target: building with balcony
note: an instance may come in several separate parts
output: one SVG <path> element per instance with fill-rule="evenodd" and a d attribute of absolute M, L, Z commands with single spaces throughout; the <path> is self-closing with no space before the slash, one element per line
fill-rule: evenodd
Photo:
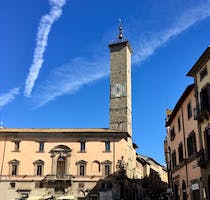
<path fill-rule="evenodd" d="M 123 39 L 122 27 L 120 24 L 119 31 L 119 39 L 109 45 L 110 55 L 110 128 L 73 129 L 69 128 L 65 129 L 61 128 L 57 129 L 45 128 L 0 128 L 0 200 L 11 200 L 26 199 L 30 200 L 47 199 L 88 199 L 92 200 L 123 199 L 138 200 L 141 195 L 140 178 L 142 178 L 141 164 L 137 161 L 136 150 L 137 146 L 132 142 L 132 116 L 131 93 L 131 56 L 132 50 L 128 41 Z"/>
<path fill-rule="evenodd" d="M 169 181 L 169 187 L 168 192 L 172 192 L 169 195 L 173 196 L 175 200 L 181 199 L 185 200 L 189 199 L 196 200 L 202 199 L 202 192 L 201 171 L 200 167 L 197 162 L 198 156 L 201 149 L 200 141 L 197 123 L 197 120 L 194 119 L 193 111 L 196 106 L 196 102 L 194 90 L 195 86 L 196 85 L 192 84 L 187 87 L 179 99 L 172 111 L 168 110 L 166 112 L 166 125 L 167 134 L 166 139 L 164 143 L 165 155 L 167 165 Z"/>
<path fill-rule="evenodd" d="M 203 185 L 203 198 L 206 199 L 210 199 L 210 47 L 208 47 L 203 53 L 190 70 L 187 74 L 187 76 L 190 76 L 194 78 L 195 88 L 196 106 L 194 111 L 198 124 L 198 129 L 200 138 L 200 143 L 201 149 L 199 153 L 199 161 L 198 163 L 202 170 L 202 180 L 201 178 Z"/>

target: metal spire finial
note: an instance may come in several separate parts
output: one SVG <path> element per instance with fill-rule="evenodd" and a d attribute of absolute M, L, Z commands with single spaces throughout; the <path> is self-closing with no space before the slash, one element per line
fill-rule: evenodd
<path fill-rule="evenodd" d="M 119 25 L 120 23 L 119 28 L 119 34 L 118 39 L 121 40 L 123 39 L 123 33 L 122 29 L 123 31 L 122 22 L 121 18 L 119 18 Z"/>

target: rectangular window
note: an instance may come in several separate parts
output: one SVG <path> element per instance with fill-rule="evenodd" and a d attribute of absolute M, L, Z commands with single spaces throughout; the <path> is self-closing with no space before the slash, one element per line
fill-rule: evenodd
<path fill-rule="evenodd" d="M 85 165 L 80 165 L 79 168 L 79 174 L 80 176 L 84 176 L 85 174 Z"/>
<path fill-rule="evenodd" d="M 200 94 L 201 112 L 206 111 L 204 110 L 209 110 L 210 112 L 210 84 L 207 84 L 209 85 L 205 87 L 201 90 Z"/>
<path fill-rule="evenodd" d="M 42 188 L 43 187 L 43 183 L 41 182 L 36 182 L 35 184 L 35 188 Z"/>
<path fill-rule="evenodd" d="M 187 108 L 188 118 L 189 120 L 192 116 L 192 112 L 191 103 L 192 102 L 188 103 Z"/>
<path fill-rule="evenodd" d="M 39 165 L 41 164 L 37 165 L 37 173 L 36 174 L 37 176 L 41 176 L 42 174 L 43 165 Z"/>
<path fill-rule="evenodd" d="M 20 147 L 20 141 L 15 141 L 14 143 L 15 147 L 14 145 L 14 151 L 19 151 Z"/>
<path fill-rule="evenodd" d="M 84 188 L 84 183 L 82 182 L 81 181 L 78 185 L 79 188 Z"/>
<path fill-rule="evenodd" d="M 15 184 L 16 186 L 15 182 L 11 182 L 10 184 L 10 188 L 15 188 Z"/>
<path fill-rule="evenodd" d="M 170 137 L 171 141 L 173 141 L 175 137 L 175 128 L 173 126 L 172 129 L 170 131 Z"/>
<path fill-rule="evenodd" d="M 107 164 L 103 167 L 105 167 L 105 175 L 107 176 L 111 174 L 110 171 L 110 166 L 111 165 Z"/>
<path fill-rule="evenodd" d="M 105 144 L 105 151 L 110 151 L 110 141 L 106 141 Z"/>
<path fill-rule="evenodd" d="M 184 160 L 183 155 L 183 147 L 182 143 L 180 143 L 178 148 L 179 158 L 179 162 L 182 162 Z"/>
<path fill-rule="evenodd" d="M 176 151 L 174 150 L 172 154 L 172 168 L 174 169 L 176 166 Z"/>
<path fill-rule="evenodd" d="M 204 77 L 206 77 L 208 73 L 206 65 L 205 67 L 200 73 L 200 81 L 202 81 Z"/>
<path fill-rule="evenodd" d="M 44 142 L 39 142 L 39 152 L 43 152 L 44 150 Z"/>
<path fill-rule="evenodd" d="M 80 144 L 80 151 L 84 152 L 85 150 L 86 152 L 86 142 L 85 141 L 81 141 Z"/>
<path fill-rule="evenodd" d="M 207 157 L 209 161 L 210 159 L 210 128 L 209 128 L 205 130 L 206 136 L 207 152 Z"/>
<path fill-rule="evenodd" d="M 178 117 L 178 129 L 180 132 L 181 128 L 181 124 L 180 117 Z"/>
<path fill-rule="evenodd" d="M 195 153 L 197 152 L 196 146 L 196 142 L 195 133 L 193 133 L 195 132 L 191 133 L 189 137 L 187 139 L 187 143 L 188 155 L 189 157 Z"/>
<path fill-rule="evenodd" d="M 12 170 L 11 175 L 15 175 L 13 176 L 17 175 L 17 173 L 18 165 L 14 164 L 12 166 Z"/>

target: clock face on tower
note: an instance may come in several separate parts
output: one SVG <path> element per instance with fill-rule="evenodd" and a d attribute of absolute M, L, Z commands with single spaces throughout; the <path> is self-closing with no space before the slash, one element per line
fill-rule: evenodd
<path fill-rule="evenodd" d="M 125 96 L 125 91 L 126 93 L 125 86 L 126 85 L 118 83 L 114 85 L 113 86 L 111 92 L 112 96 L 114 97 L 118 97 Z"/>

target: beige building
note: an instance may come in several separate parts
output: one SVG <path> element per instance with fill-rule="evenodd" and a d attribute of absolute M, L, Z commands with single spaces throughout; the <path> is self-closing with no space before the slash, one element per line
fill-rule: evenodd
<path fill-rule="evenodd" d="M 194 118 L 193 109 L 196 108 L 196 103 L 194 89 L 194 84 L 188 86 L 174 107 L 173 111 L 166 110 L 167 118 L 166 122 L 167 134 L 164 147 L 169 179 L 169 188 L 168 192 L 174 192 L 170 194 L 175 200 L 181 199 L 185 200 L 189 199 L 193 200 L 197 200 L 201 199 L 202 193 L 201 170 L 197 163 L 197 159 L 198 153 L 201 148 L 199 141 L 199 134 L 198 129 L 197 122 Z"/>
<path fill-rule="evenodd" d="M 99 199 L 138 199 L 138 192 L 133 181 L 130 188 L 131 179 L 140 177 L 139 173 L 136 169 L 136 146 L 132 141 L 132 119 L 131 96 L 131 55 L 132 51 L 128 41 L 122 38 L 122 26 L 120 26 L 119 40 L 109 45 L 111 54 L 110 73 L 110 128 L 104 129 L 35 129 L 32 128 L 24 129 L 5 128 L 1 127 L 0 132 L 0 200 L 29 199 L 29 200 L 40 199 L 90 199 L 94 200 Z"/>
<path fill-rule="evenodd" d="M 195 114 L 198 124 L 198 128 L 200 137 L 200 141 L 201 149 L 198 160 L 199 161 L 198 163 L 202 170 L 202 180 L 201 178 L 203 185 L 203 199 L 210 199 L 210 47 L 208 47 L 203 53 L 190 70 L 187 75 L 193 77 L 194 79 L 195 87 L 196 105 Z"/>
<path fill-rule="evenodd" d="M 132 142 L 132 121 L 131 86 L 131 56 L 132 50 L 128 41 L 123 39 L 122 34 L 122 25 L 119 28 L 119 39 L 115 42 L 109 45 L 110 53 L 110 128 L 92 129 L 54 129 L 22 128 L 21 129 L 0 127 L 0 200 L 13 200 L 26 199 L 30 200 L 47 199 L 85 199 L 96 200 L 127 199 L 131 200 L 144 199 L 146 196 L 142 193 L 141 180 L 145 175 L 145 166 L 139 160 L 136 154 L 137 145 Z M 166 181 L 164 174 L 165 170 L 159 174 Z"/>

